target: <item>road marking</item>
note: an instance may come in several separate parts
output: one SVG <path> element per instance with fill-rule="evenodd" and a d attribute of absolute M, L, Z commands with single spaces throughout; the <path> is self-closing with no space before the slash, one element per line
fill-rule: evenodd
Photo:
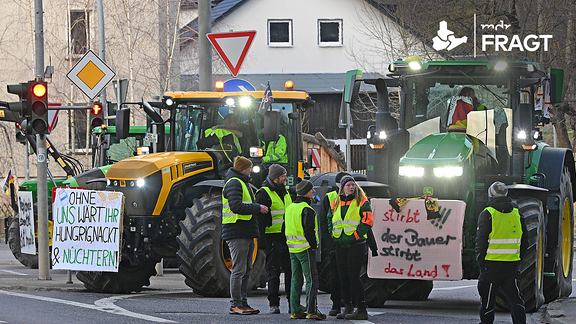
<path fill-rule="evenodd" d="M 449 290 L 464 289 L 474 287 L 478 287 L 475 285 L 467 285 L 465 286 L 458 286 L 450 287 L 438 288 L 434 287 L 433 290 Z"/>
<path fill-rule="evenodd" d="M 96 305 L 100 300 L 95 302 L 95 305 L 92 305 L 83 303 L 60 299 L 55 298 L 31 295 L 20 293 L 8 291 L 0 290 L 0 294 L 4 294 L 14 296 L 25 298 L 33 299 L 50 302 L 63 304 L 71 306 L 80 307 L 100 311 L 118 315 L 121 315 L 149 321 L 164 323 L 175 323 L 174 321 L 152 316 L 131 312 L 112 304 L 112 306 L 108 305 L 107 303 L 105 307 Z M 127 297 L 126 298 L 138 296 L 138 295 L 131 296 L 127 295 L 125 296 L 118 296 L 121 297 Z"/>
<path fill-rule="evenodd" d="M 3 271 L 9 273 L 18 275 L 27 276 L 27 274 L 22 273 L 14 271 L 8 270 L 0 269 L 0 271 Z"/>

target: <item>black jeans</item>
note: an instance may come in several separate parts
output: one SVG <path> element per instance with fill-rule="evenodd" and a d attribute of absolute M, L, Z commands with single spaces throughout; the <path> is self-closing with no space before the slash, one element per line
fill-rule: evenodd
<path fill-rule="evenodd" d="M 479 307 L 479 313 L 482 324 L 489 324 L 494 323 L 495 301 L 498 290 L 501 289 L 508 302 L 512 319 L 514 324 L 525 324 L 526 320 L 525 307 L 519 287 L 519 262 L 494 262 L 486 261 L 484 267 L 481 271 L 478 281 L 478 291 L 481 298 L 481 304 Z"/>
<path fill-rule="evenodd" d="M 329 251 L 330 267 L 331 273 L 330 280 L 330 284 L 331 294 L 330 299 L 332 300 L 333 306 L 337 308 L 341 306 L 341 301 L 342 297 L 341 292 L 341 287 L 337 260 L 336 251 Z"/>
<path fill-rule="evenodd" d="M 340 280 L 342 296 L 345 306 L 353 305 L 352 301 L 352 297 L 354 297 L 354 304 L 360 309 L 365 309 L 365 293 L 363 284 L 360 275 L 361 269 L 365 262 L 367 250 L 366 241 L 354 244 L 347 248 L 337 246 L 336 252 L 338 268 L 340 276 Z"/>
<path fill-rule="evenodd" d="M 283 234 L 277 233 L 279 234 L 266 234 L 266 239 L 268 246 L 266 250 L 266 263 L 268 286 L 268 298 L 270 306 L 280 306 L 280 294 L 279 290 L 281 273 L 283 270 L 285 274 L 284 278 L 285 288 L 288 302 L 290 300 L 291 280 L 291 269 L 290 256 L 285 237 Z"/>

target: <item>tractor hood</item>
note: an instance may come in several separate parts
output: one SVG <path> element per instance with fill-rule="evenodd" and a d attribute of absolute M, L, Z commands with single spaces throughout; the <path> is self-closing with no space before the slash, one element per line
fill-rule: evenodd
<path fill-rule="evenodd" d="M 134 180 L 143 178 L 159 170 L 163 170 L 163 173 L 173 172 L 173 174 L 181 176 L 193 171 L 197 171 L 201 169 L 213 169 L 213 159 L 208 153 L 202 152 L 166 152 L 164 153 L 156 153 L 128 158 L 118 162 L 111 167 L 106 174 L 106 179 L 129 180 Z"/>
<path fill-rule="evenodd" d="M 460 164 L 468 158 L 473 152 L 473 142 L 465 133 L 444 133 L 440 134 L 432 134 L 415 143 L 400 160 L 400 165 L 430 165 L 435 164 L 452 165 L 456 165 Z"/>

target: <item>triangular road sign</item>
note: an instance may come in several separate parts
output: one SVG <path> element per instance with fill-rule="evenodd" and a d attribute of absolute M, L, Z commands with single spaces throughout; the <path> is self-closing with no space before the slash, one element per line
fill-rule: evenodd
<path fill-rule="evenodd" d="M 243 31 L 241 32 L 215 33 L 206 34 L 209 40 L 212 44 L 229 69 L 233 76 L 237 76 L 244 60 L 256 34 L 256 31 Z"/>

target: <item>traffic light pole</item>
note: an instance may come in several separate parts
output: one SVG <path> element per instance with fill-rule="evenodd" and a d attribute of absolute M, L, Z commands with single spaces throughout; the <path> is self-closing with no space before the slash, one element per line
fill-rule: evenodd
<path fill-rule="evenodd" d="M 37 147 L 38 151 L 37 158 L 38 214 L 38 258 L 39 280 L 51 280 L 49 271 L 50 267 L 49 248 L 48 208 L 47 179 L 47 159 L 46 134 L 37 134 Z M 44 48 L 43 25 L 43 7 L 42 0 L 35 0 L 35 60 L 35 77 L 37 81 L 44 81 Z"/>

